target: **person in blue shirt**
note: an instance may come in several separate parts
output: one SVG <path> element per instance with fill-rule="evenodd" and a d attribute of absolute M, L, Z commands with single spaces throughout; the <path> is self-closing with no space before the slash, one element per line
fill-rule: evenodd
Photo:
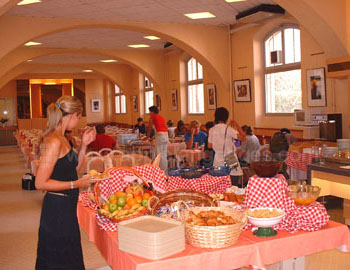
<path fill-rule="evenodd" d="M 141 117 L 137 119 L 137 123 L 138 122 L 135 126 L 135 130 L 138 129 L 140 134 L 146 135 L 146 128 L 144 123 L 143 122 L 143 117 L 142 119 Z"/>
<path fill-rule="evenodd" d="M 190 132 L 187 133 L 185 137 L 186 144 L 188 149 L 192 149 L 195 148 L 195 143 L 198 143 L 198 147 L 204 146 L 207 135 L 205 132 L 201 131 L 200 130 L 200 122 L 196 120 L 192 120 L 190 124 Z"/>

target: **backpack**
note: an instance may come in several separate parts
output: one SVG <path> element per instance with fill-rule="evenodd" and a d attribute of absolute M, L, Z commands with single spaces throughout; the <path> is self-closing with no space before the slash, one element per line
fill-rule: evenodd
<path fill-rule="evenodd" d="M 280 154 L 282 155 L 281 158 L 283 159 L 284 155 L 286 158 L 289 147 L 289 146 L 287 138 L 285 134 L 280 132 L 276 132 L 272 137 L 270 143 L 270 150 L 272 154 Z M 276 155 L 272 155 L 274 156 Z"/>

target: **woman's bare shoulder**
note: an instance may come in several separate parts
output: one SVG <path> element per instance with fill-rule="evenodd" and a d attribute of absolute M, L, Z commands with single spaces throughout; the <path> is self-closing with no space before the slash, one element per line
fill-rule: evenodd
<path fill-rule="evenodd" d="M 59 149 L 60 148 L 62 143 L 60 138 L 56 135 L 55 134 L 51 134 L 47 136 L 46 136 L 43 141 L 43 144 L 47 147 L 53 148 L 52 147 Z"/>

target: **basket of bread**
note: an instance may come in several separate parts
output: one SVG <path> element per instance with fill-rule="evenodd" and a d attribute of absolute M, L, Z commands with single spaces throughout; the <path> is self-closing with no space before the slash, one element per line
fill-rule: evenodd
<path fill-rule="evenodd" d="M 247 221 L 246 210 L 238 208 L 214 207 L 192 207 L 194 208 L 187 209 L 182 217 L 185 224 L 186 240 L 193 246 L 205 248 L 220 248 L 229 246 L 237 242 L 240 234 Z"/>
<path fill-rule="evenodd" d="M 138 172 L 132 168 L 124 167 L 114 168 L 114 170 L 122 170 L 133 173 L 135 175 L 135 179 L 141 179 L 141 181 L 136 180 L 130 183 L 130 185 L 123 189 L 116 189 L 115 181 L 119 181 L 117 180 L 110 179 L 106 181 L 101 181 L 96 183 L 94 189 L 95 201 L 98 206 L 98 214 L 106 217 L 115 222 L 119 222 L 147 214 L 147 207 L 149 198 L 153 196 L 152 188 Z"/>

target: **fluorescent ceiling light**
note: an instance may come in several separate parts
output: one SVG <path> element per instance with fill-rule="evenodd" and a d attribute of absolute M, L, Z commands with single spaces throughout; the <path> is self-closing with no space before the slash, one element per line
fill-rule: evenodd
<path fill-rule="evenodd" d="M 155 36 L 145 36 L 144 38 L 151 40 L 156 40 L 161 39 L 159 37 Z"/>
<path fill-rule="evenodd" d="M 143 44 L 135 44 L 131 45 L 128 45 L 128 47 L 135 48 L 142 48 L 151 47 L 149 45 Z"/>
<path fill-rule="evenodd" d="M 111 59 L 106 59 L 104 60 L 100 60 L 100 62 L 106 63 L 110 63 L 117 62 L 117 60 Z"/>
<path fill-rule="evenodd" d="M 236 2 L 241 2 L 246 1 L 248 0 L 224 0 L 229 3 Z"/>
<path fill-rule="evenodd" d="M 19 6 L 32 4 L 39 3 L 42 1 L 40 0 L 23 0 L 20 2 L 16 4 Z"/>
<path fill-rule="evenodd" d="M 93 72 L 93 70 L 87 69 L 85 70 L 82 71 L 84 72 Z"/>
<path fill-rule="evenodd" d="M 43 44 L 38 42 L 33 42 L 31 41 L 26 43 L 23 45 L 28 46 L 37 46 Z"/>
<path fill-rule="evenodd" d="M 197 19 L 212 18 L 216 17 L 215 15 L 209 12 L 200 12 L 196 13 L 192 13 L 184 14 L 186 16 L 191 19 Z"/>
<path fill-rule="evenodd" d="M 27 62 L 32 62 L 33 60 L 32 59 L 28 59 Z"/>

